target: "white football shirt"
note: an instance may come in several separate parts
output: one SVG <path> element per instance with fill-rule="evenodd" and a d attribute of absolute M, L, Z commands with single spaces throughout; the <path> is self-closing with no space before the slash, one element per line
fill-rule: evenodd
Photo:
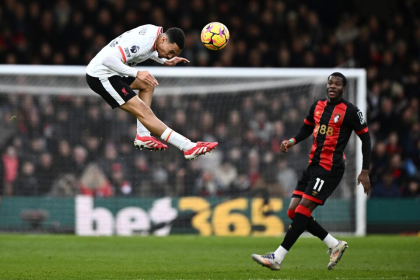
<path fill-rule="evenodd" d="M 157 62 L 163 64 L 167 59 L 159 58 L 156 49 L 156 41 L 158 37 L 163 31 L 162 27 L 155 26 L 150 24 L 137 27 L 124 33 L 113 40 L 107 45 L 91 60 L 86 69 L 87 74 L 93 77 L 103 78 L 121 74 L 102 64 L 105 58 L 118 52 L 120 53 L 122 58 L 121 61 L 126 65 L 132 67 L 148 59 L 152 59 Z M 133 71 L 133 74 L 128 75 L 135 77 L 137 71 Z"/>

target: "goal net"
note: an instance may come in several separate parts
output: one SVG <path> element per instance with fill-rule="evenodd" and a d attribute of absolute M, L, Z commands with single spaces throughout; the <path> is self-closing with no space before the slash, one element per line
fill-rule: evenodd
<path fill-rule="evenodd" d="M 340 71 L 347 77 L 348 83 L 345 98 L 365 112 L 366 83 L 364 69 L 300 69 L 152 67 L 142 68 L 149 71 L 160 82 L 154 93 L 152 108 L 157 117 L 170 127 L 194 141 L 219 141 L 218 150 L 191 162 L 186 161 L 180 151 L 174 146 L 163 152 L 136 151 L 132 145 L 136 132 L 136 119 L 122 110 L 113 110 L 97 95 L 87 87 L 84 67 L 52 66 L 0 66 L 0 111 L 2 130 L 0 141 L 3 159 L 0 213 L 0 230 L 7 231 L 33 230 L 95 234 L 132 234 L 145 232 L 160 224 L 153 233 L 184 232 L 197 232 L 204 235 L 257 235 L 268 232 L 272 235 L 282 234 L 290 223 L 286 213 L 291 194 L 308 162 L 308 155 L 313 141 L 312 137 L 294 147 L 286 154 L 280 154 L 280 142 L 296 134 L 314 101 L 324 97 L 327 78 L 332 72 Z M 328 231 L 360 235 L 366 233 L 365 200 L 362 187 L 355 182 L 362 164 L 360 140 L 353 134 L 345 151 L 347 160 L 344 178 L 325 206 L 318 208 L 314 216 Z"/>

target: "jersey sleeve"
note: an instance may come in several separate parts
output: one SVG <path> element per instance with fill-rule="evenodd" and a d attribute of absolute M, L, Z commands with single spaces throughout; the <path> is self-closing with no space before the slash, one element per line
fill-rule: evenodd
<path fill-rule="evenodd" d="M 137 73 L 136 69 L 125 64 L 123 62 L 120 55 L 117 50 L 113 49 L 115 50 L 102 59 L 102 64 L 107 67 L 124 76 L 127 75 L 127 76 L 136 77 Z"/>
<path fill-rule="evenodd" d="M 314 103 L 311 107 L 307 116 L 304 120 L 304 123 L 307 125 L 311 126 L 315 126 L 314 112 L 318 101 Z"/>
<path fill-rule="evenodd" d="M 118 48 L 120 52 L 122 57 L 122 61 L 127 64 L 129 64 L 133 62 L 137 56 L 141 55 L 142 50 L 141 49 L 139 45 L 140 44 L 135 44 L 138 42 L 134 41 L 123 40 L 118 44 L 117 48 Z"/>
<path fill-rule="evenodd" d="M 151 59 L 157 62 L 157 63 L 164 64 L 166 60 L 165 58 L 159 58 L 158 55 L 157 51 L 154 51 L 151 57 L 149 58 Z"/>
<path fill-rule="evenodd" d="M 348 125 L 354 130 L 356 134 L 360 136 L 360 135 L 368 132 L 368 128 L 367 123 L 364 117 L 362 112 L 355 106 L 351 108 L 350 109 L 348 113 L 349 113 Z"/>
<path fill-rule="evenodd" d="M 160 33 L 162 33 L 162 27 L 151 25 L 145 25 L 126 32 L 120 36 L 118 42 L 117 47 L 120 52 L 122 57 L 122 61 L 127 64 L 130 64 L 137 61 L 136 57 L 142 56 L 148 53 L 155 48 L 155 42 Z"/>

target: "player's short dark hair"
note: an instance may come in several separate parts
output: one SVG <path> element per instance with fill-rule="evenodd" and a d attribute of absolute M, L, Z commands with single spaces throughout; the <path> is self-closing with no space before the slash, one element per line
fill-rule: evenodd
<path fill-rule="evenodd" d="M 336 72 L 332 73 L 332 74 L 328 76 L 328 81 L 330 77 L 333 76 L 337 77 L 341 77 L 343 81 L 343 84 L 344 88 L 347 84 L 347 80 L 346 77 L 341 73 L 340 72 Z"/>
<path fill-rule="evenodd" d="M 169 44 L 176 43 L 181 50 L 185 47 L 185 35 L 182 29 L 174 27 L 170 28 L 164 33 L 167 35 L 168 39 Z"/>

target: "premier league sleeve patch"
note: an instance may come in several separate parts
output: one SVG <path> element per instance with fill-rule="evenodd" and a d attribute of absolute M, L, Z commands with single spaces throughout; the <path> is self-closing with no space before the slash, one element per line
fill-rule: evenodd
<path fill-rule="evenodd" d="M 130 49 L 131 53 L 135 53 L 141 48 L 139 46 L 135 45 L 133 45 Z"/>
<path fill-rule="evenodd" d="M 360 122 L 362 125 L 365 124 L 365 120 L 361 111 L 358 111 L 357 114 L 359 118 Z"/>

